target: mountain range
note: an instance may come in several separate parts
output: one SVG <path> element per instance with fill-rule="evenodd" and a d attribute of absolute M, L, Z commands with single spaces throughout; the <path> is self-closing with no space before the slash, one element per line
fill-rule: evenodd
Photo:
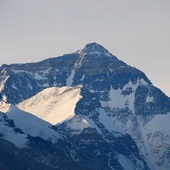
<path fill-rule="evenodd" d="M 89 43 L 83 48 L 73 53 L 44 60 L 36 63 L 14 64 L 9 65 L 3 64 L 0 68 L 0 91 L 2 98 L 0 105 L 0 140 L 1 144 L 0 154 L 2 159 L 0 159 L 0 169 L 40 169 L 55 170 L 55 169 L 74 170 L 82 169 L 89 170 L 147 170 L 170 170 L 170 98 L 163 93 L 159 88 L 155 87 L 152 83 L 142 71 L 125 63 L 112 54 L 102 46 L 96 43 Z"/>

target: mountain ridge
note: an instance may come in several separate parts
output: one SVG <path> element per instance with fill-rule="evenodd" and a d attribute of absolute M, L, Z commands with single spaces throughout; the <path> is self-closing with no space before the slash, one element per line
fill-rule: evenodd
<path fill-rule="evenodd" d="M 74 53 L 67 54 L 62 56 L 48 59 L 35 63 L 17 64 L 0 67 L 0 87 L 3 99 L 10 103 L 17 104 L 35 95 L 46 88 L 53 87 L 71 86 L 73 88 L 78 85 L 82 84 L 81 93 L 82 98 L 76 103 L 74 111 L 76 117 L 57 126 L 53 128 L 62 133 L 65 131 L 67 136 L 74 144 L 78 142 L 74 140 L 82 141 L 78 144 L 86 148 L 83 153 L 90 153 L 87 148 L 95 148 L 93 154 L 96 155 L 98 148 L 100 153 L 105 151 L 98 147 L 101 143 L 93 138 L 88 138 L 92 135 L 96 136 L 102 141 L 102 145 L 107 151 L 107 155 L 102 155 L 102 159 L 111 160 L 105 162 L 108 169 L 125 169 L 123 163 L 125 162 L 133 169 L 169 169 L 169 148 L 168 139 L 170 139 L 170 128 L 164 133 L 162 126 L 154 131 L 151 130 L 157 120 L 163 119 L 161 115 L 169 119 L 170 109 L 170 98 L 165 95 L 162 91 L 154 86 L 144 73 L 137 69 L 128 65 L 114 56 L 102 46 L 96 43 L 89 43 L 84 48 Z M 77 133 L 73 125 L 83 120 L 87 121 L 91 126 L 82 130 Z M 86 137 L 90 143 L 86 143 L 85 139 L 81 140 L 82 135 Z M 166 140 L 158 140 L 163 136 Z M 135 155 L 132 159 L 131 151 Z M 126 148 L 124 153 L 121 147 Z M 95 144 L 92 147 L 93 139 Z M 163 150 L 159 149 L 163 145 Z M 114 160 L 118 163 L 113 164 Z M 64 148 L 68 148 L 65 144 Z M 110 148 L 110 151 L 105 148 Z"/>
<path fill-rule="evenodd" d="M 76 103 L 81 99 L 80 90 L 83 87 L 79 86 L 73 87 L 68 87 L 64 86 L 60 88 L 54 87 L 52 87 L 48 88 L 40 92 L 36 95 L 31 98 L 26 100 L 18 105 L 17 105 L 20 109 L 25 110 L 54 125 L 60 123 L 62 123 L 74 117 L 75 115 L 74 110 L 76 106 Z M 65 107 L 62 106 L 65 105 Z"/>

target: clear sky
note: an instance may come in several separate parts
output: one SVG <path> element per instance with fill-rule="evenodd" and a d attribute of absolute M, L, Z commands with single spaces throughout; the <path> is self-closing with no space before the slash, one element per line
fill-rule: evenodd
<path fill-rule="evenodd" d="M 42 60 L 50 57 L 57 56 L 67 53 L 74 52 L 82 47 L 86 44 L 92 42 L 97 42 L 109 50 L 113 54 L 128 64 L 141 70 L 146 74 L 153 84 L 161 89 L 165 93 L 170 97 L 170 65 L 170 0 L 0 0 L 0 65 L 3 64 L 34 62 Z"/>

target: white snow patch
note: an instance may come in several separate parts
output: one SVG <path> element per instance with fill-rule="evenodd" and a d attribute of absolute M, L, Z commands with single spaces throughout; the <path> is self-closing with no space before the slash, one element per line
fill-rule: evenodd
<path fill-rule="evenodd" d="M 130 110 L 134 113 L 134 111 L 135 113 L 134 108 L 135 94 L 137 86 L 135 83 L 134 85 L 132 81 L 129 81 L 128 84 L 126 84 L 123 88 L 123 90 L 127 90 L 127 89 L 131 88 L 132 92 L 128 95 L 126 95 L 124 96 L 126 104 L 126 106 L 128 106 Z"/>
<path fill-rule="evenodd" d="M 124 108 L 125 106 L 125 98 L 122 94 L 121 96 L 121 90 L 120 89 L 116 90 L 115 90 L 112 88 L 111 87 L 110 94 L 110 100 L 112 101 L 109 101 L 109 105 L 112 106 L 119 108 Z"/>
<path fill-rule="evenodd" d="M 169 158 L 170 146 L 170 128 L 169 124 L 170 120 L 170 113 L 163 115 L 157 115 L 150 121 L 148 123 L 144 128 L 143 131 L 143 133 L 148 144 L 148 147 L 150 150 L 151 155 L 154 157 L 154 160 L 158 167 L 157 169 L 162 169 L 169 170 L 170 168 Z"/>
<path fill-rule="evenodd" d="M 134 126 L 132 121 L 129 119 L 126 123 L 126 127 L 129 131 L 133 129 Z"/>
<path fill-rule="evenodd" d="M 105 52 L 105 56 L 112 57 L 112 54 L 109 52 Z"/>
<path fill-rule="evenodd" d="M 145 130 L 148 132 L 155 132 L 162 131 L 166 132 L 165 131 L 170 133 L 170 113 L 166 114 L 162 115 L 163 114 L 157 115 L 150 121 L 149 122 L 145 127 Z"/>
<path fill-rule="evenodd" d="M 148 86 L 148 84 L 143 78 L 138 80 L 139 81 L 139 85 Z"/>
<path fill-rule="evenodd" d="M 33 77 L 37 80 L 41 80 L 46 79 L 44 77 L 37 73 L 33 74 Z"/>
<path fill-rule="evenodd" d="M 15 85 L 11 85 L 12 87 L 13 88 L 17 90 L 18 89 Z"/>
<path fill-rule="evenodd" d="M 98 110 L 99 114 L 99 119 L 101 123 L 105 126 L 105 128 L 111 132 L 120 132 L 121 134 L 125 134 L 125 133 L 122 128 L 121 128 L 117 125 L 115 123 L 110 117 L 108 117 L 104 109 L 100 109 Z"/>
<path fill-rule="evenodd" d="M 10 76 L 6 76 L 2 77 L 5 78 L 1 80 L 0 85 L 0 93 L 4 88 L 4 86 L 9 77 Z"/>
<path fill-rule="evenodd" d="M 134 112 L 134 105 L 135 95 L 136 85 L 131 86 L 131 82 L 128 83 L 128 84 L 124 86 L 122 90 L 121 89 L 114 90 L 116 89 L 111 88 L 110 93 L 110 101 L 104 102 L 106 101 L 101 101 L 101 103 L 102 107 L 106 107 L 108 106 L 112 108 L 125 108 L 127 107 Z M 127 95 L 122 94 L 122 91 L 123 91 L 129 88 L 130 87 L 132 87 L 132 93 L 131 93 Z"/>
<path fill-rule="evenodd" d="M 101 131 L 93 120 L 86 116 L 84 118 L 92 127 L 96 128 L 96 129 L 99 134 L 103 134 L 102 133 Z"/>
<path fill-rule="evenodd" d="M 15 73 L 26 73 L 30 74 L 30 72 L 23 70 L 13 70 L 15 69 L 11 70 Z"/>
<path fill-rule="evenodd" d="M 54 125 L 68 120 L 75 116 L 74 110 L 76 106 L 76 103 L 81 99 L 80 90 L 82 86 L 70 87 L 65 86 L 60 88 L 54 87 L 48 88 L 42 91 L 36 95 L 26 100 L 18 105 L 19 108 L 23 110 L 33 114 L 42 119 L 49 122 Z"/>
<path fill-rule="evenodd" d="M 154 102 L 154 97 L 152 96 L 147 96 L 146 98 L 146 102 L 149 103 L 150 102 Z"/>
<path fill-rule="evenodd" d="M 48 67 L 50 68 L 46 68 L 48 69 L 42 72 L 48 74 L 49 74 L 49 73 L 52 69 L 52 67 Z M 56 71 L 57 71 L 57 70 L 56 69 Z"/>
<path fill-rule="evenodd" d="M 10 106 L 11 105 L 2 101 L 0 103 L 0 112 L 3 112 L 4 113 L 8 111 Z"/>
<path fill-rule="evenodd" d="M 67 78 L 66 83 L 67 86 L 71 86 L 73 82 L 73 80 L 75 73 L 75 68 L 80 64 L 76 63 L 74 64 L 74 68 L 71 73 L 69 77 Z"/>
<path fill-rule="evenodd" d="M 77 133 L 82 133 L 80 132 L 87 128 L 92 127 L 86 120 L 81 118 L 78 116 L 74 116 L 73 118 L 66 122 L 67 129 L 68 128 L 71 130 L 77 131 Z"/>
<path fill-rule="evenodd" d="M 81 81 L 83 81 L 85 77 L 85 75 L 83 75 L 81 79 Z"/>
<path fill-rule="evenodd" d="M 141 85 L 143 86 L 144 84 L 146 87 L 147 83 L 145 80 L 141 79 L 139 79 L 135 85 L 132 81 L 129 81 L 121 90 L 120 88 L 115 90 L 116 89 L 111 88 L 109 94 L 110 92 L 110 100 L 106 102 L 105 101 L 101 101 L 102 108 L 103 107 L 120 108 L 120 109 L 128 107 L 133 113 L 135 112 L 134 109 L 135 93 L 138 86 Z M 149 98 L 147 99 L 151 101 L 152 98 Z"/>
<path fill-rule="evenodd" d="M 89 89 L 90 93 L 95 93 L 95 91 L 94 90 L 90 90 Z"/>
<path fill-rule="evenodd" d="M 136 170 L 136 168 L 134 164 L 131 160 L 120 154 L 118 156 L 118 160 L 121 165 L 122 166 L 124 170 Z"/>
<path fill-rule="evenodd" d="M 73 69 L 70 75 L 67 79 L 66 84 L 67 86 L 71 86 L 72 85 L 75 72 Z"/>

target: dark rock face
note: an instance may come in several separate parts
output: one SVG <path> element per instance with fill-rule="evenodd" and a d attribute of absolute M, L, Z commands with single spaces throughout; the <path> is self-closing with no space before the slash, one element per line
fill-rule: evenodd
<path fill-rule="evenodd" d="M 45 88 L 55 86 L 59 87 L 66 86 L 75 86 L 80 84 L 84 85 L 80 94 L 83 96 L 76 106 L 75 113 L 79 116 L 92 122 L 94 127 L 83 132 L 77 135 L 72 135 L 69 131 L 65 134 L 66 140 L 61 140 L 56 144 L 49 143 L 38 138 L 28 137 L 29 148 L 23 150 L 30 155 L 32 155 L 40 162 L 47 157 L 45 165 L 52 168 L 75 169 L 122 169 L 124 168 L 120 162 L 120 154 L 133 163 L 135 169 L 149 169 L 149 164 L 154 164 L 147 162 L 147 159 L 141 151 L 142 145 L 142 133 L 139 127 L 145 125 L 156 115 L 161 114 L 167 114 L 170 110 L 170 99 L 150 82 L 144 73 L 137 69 L 128 65 L 114 56 L 101 46 L 95 43 L 91 43 L 86 45 L 83 49 L 71 54 L 68 54 L 60 57 L 52 58 L 39 62 L 35 63 L 3 65 L 0 68 L 1 94 L 10 103 L 16 104 L 36 94 Z M 123 134 L 116 129 L 109 128 L 106 118 L 118 123 L 125 133 Z M 63 132 L 67 131 L 64 124 L 55 128 L 57 130 Z M 141 140 L 141 144 L 134 143 Z M 131 126 L 127 125 L 130 120 Z"/>
<path fill-rule="evenodd" d="M 48 167 L 47 166 L 42 164 L 37 161 L 35 161 L 35 159 L 31 157 L 31 155 L 26 154 L 26 153 L 18 148 L 10 142 L 1 138 L 0 139 L 0 158 L 1 156 L 0 163 L 0 169 L 5 170 L 21 170 L 30 169 L 35 170 L 39 169 L 46 170 L 52 170 L 52 168 Z"/>
<path fill-rule="evenodd" d="M 146 163 L 139 154 L 138 148 L 132 139 L 129 135 L 118 137 L 110 136 L 110 141 L 109 143 L 104 140 L 101 135 L 100 135 L 93 129 L 87 129 L 79 135 L 74 135 L 71 137 L 69 137 L 69 132 L 66 136 L 65 140 L 59 140 L 55 145 L 40 138 L 35 138 L 29 137 L 29 148 L 23 150 L 28 154 L 31 155 L 38 161 L 48 166 L 58 169 L 69 169 L 73 170 L 82 168 L 83 169 L 101 170 L 104 169 L 108 170 L 112 168 L 123 169 L 122 165 L 118 162 L 118 156 L 119 154 L 123 155 L 129 159 L 133 162 L 137 169 L 149 169 Z M 136 163 L 140 160 L 140 164 Z M 126 140 L 126 145 L 125 143 Z"/>

